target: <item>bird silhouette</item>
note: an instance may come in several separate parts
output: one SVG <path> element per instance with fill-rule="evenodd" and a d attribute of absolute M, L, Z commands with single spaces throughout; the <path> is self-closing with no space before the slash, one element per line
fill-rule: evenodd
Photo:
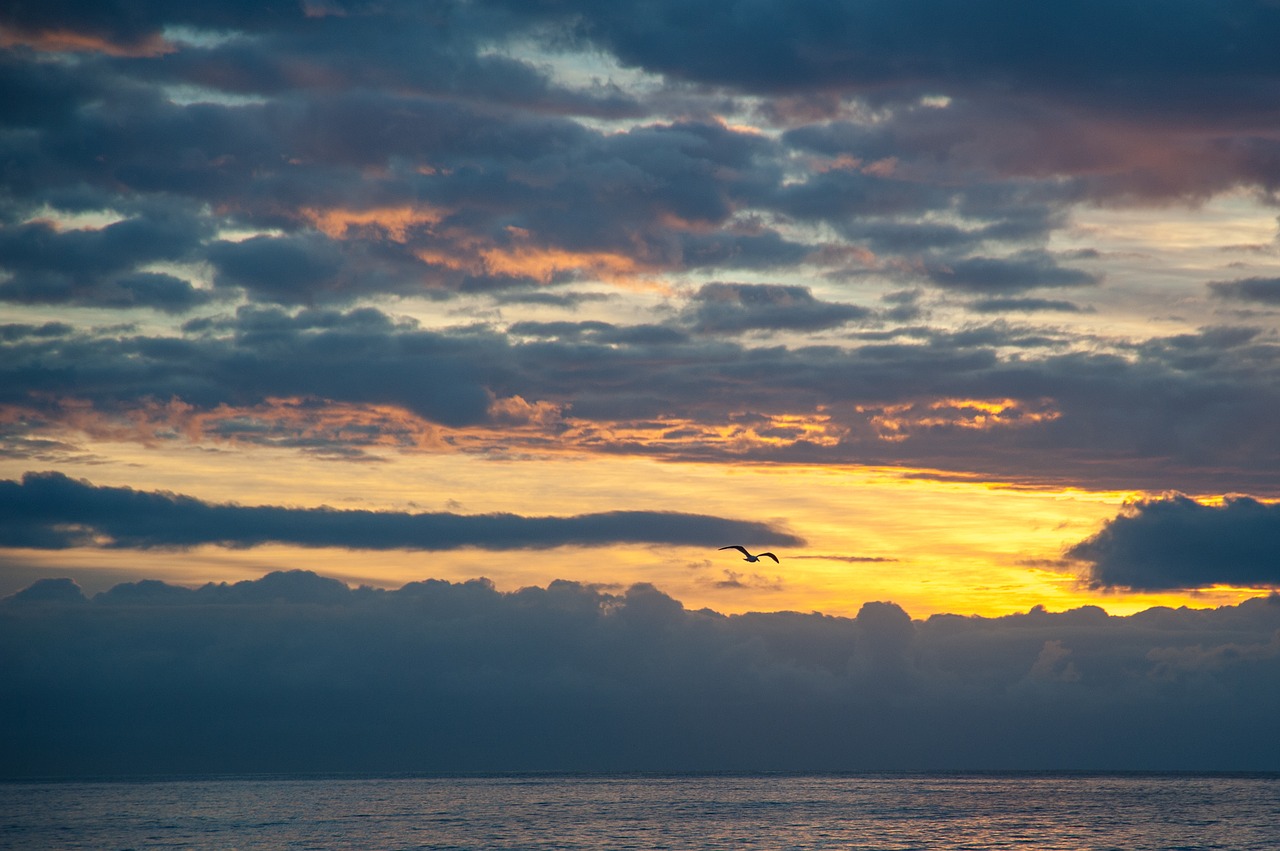
<path fill-rule="evenodd" d="M 777 563 L 780 563 L 776 555 L 771 552 L 764 552 L 754 555 L 749 552 L 743 547 L 739 545 L 732 545 L 719 548 L 720 550 L 735 549 L 741 552 L 745 556 L 744 560 L 748 562 L 754 563 L 765 557 L 772 559 Z"/>

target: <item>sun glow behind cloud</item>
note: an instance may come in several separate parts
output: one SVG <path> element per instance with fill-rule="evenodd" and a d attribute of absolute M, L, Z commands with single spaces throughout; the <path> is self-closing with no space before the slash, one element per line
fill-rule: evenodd
<path fill-rule="evenodd" d="M 212 571 L 260 570 L 272 558 L 378 582 L 487 574 L 507 588 L 561 577 L 613 584 L 653 581 L 691 605 L 854 612 L 865 599 L 895 599 L 913 612 L 1002 612 L 1095 602 L 1117 611 L 1166 600 L 1210 604 L 1253 592 L 1222 588 L 1164 595 L 1088 591 L 1061 553 L 1094 532 L 1130 498 L 1177 488 L 1209 500 L 1240 489 L 1275 497 L 1271 435 L 1277 321 L 1266 284 L 1278 275 L 1272 139 L 1253 114 L 1191 110 L 1184 91 L 1137 112 L 1089 87 L 1022 73 L 1020 53 L 976 58 L 951 37 L 893 47 L 903 64 L 887 63 L 848 8 L 849 44 L 829 45 L 819 27 L 775 34 L 744 10 L 736 38 L 764 38 L 776 51 L 743 65 L 739 45 L 648 42 L 603 7 L 571 22 L 550 6 L 514 14 L 463 3 L 439 22 L 323 3 L 268 18 L 54 22 L 33 7 L 0 32 L 29 95 L 14 114 L 14 160 L 50 184 L 16 185 L 0 248 L 0 287 L 15 364 L 0 421 L 9 439 L 6 476 L 54 466 L 96 482 L 248 504 L 581 513 L 603 505 L 691 511 L 784 524 L 808 542 L 774 571 L 681 547 L 635 546 L 511 553 L 382 554 L 353 568 L 351 552 L 284 548 L 188 553 Z M 1253 288 L 1207 288 L 1206 282 L 1259 281 Z"/>
<path fill-rule="evenodd" d="M 563 447 L 533 458 L 432 451 L 397 454 L 396 462 L 334 466 L 325 456 L 299 456 L 296 450 L 254 446 L 252 474 L 241 468 L 237 454 L 177 441 L 111 443 L 94 440 L 84 445 L 83 461 L 69 460 L 61 466 L 100 485 L 121 485 L 186 494 L 215 502 L 240 502 L 250 492 L 256 504 L 420 511 L 450 510 L 465 514 L 527 511 L 532 498 L 539 514 L 570 515 L 591 512 L 626 491 L 630 508 L 759 518 L 793 527 L 793 518 L 803 518 L 805 546 L 783 550 L 781 565 L 744 565 L 734 554 L 675 546 L 620 546 L 508 552 L 461 549 L 442 553 L 384 551 L 369 559 L 354 551 L 265 545 L 242 551 L 205 546 L 181 554 L 101 551 L 15 552 L 26 573 L 73 568 L 85 587 L 112 584 L 128 566 L 178 582 L 233 581 L 260 575 L 265 564 L 298 564 L 351 582 L 393 587 L 428 576 L 460 581 L 483 575 L 509 590 L 571 576 L 617 588 L 644 581 L 667 589 L 691 608 L 706 606 L 725 612 L 784 609 L 853 615 L 865 600 L 894 598 L 916 617 L 945 612 L 999 615 L 1043 605 L 1054 611 L 1099 602 L 1118 614 L 1186 599 L 1168 594 L 1117 594 L 1101 599 L 1084 587 L 1061 560 L 1063 549 L 1091 533 L 1127 495 L 990 486 L 982 481 L 940 480 L 927 470 L 816 467 L 692 464 L 578 453 Z M 1205 603 L 1237 601 L 1250 595 L 1244 591 L 1208 591 L 1198 598 Z"/>
<path fill-rule="evenodd" d="M 131 4 L 129 14 L 71 0 L 0 6 L 0 452 L 0 580 L 1 680 L 0 773 L 57 774 L 56 760 L 109 774 L 151 752 L 179 758 L 196 741 L 220 771 L 238 746 L 250 770 L 280 770 L 279 730 L 294 731 L 301 767 L 352 771 L 371 743 L 407 771 L 440 770 L 434 749 L 459 754 L 459 770 L 525 767 L 641 768 L 635 757 L 719 755 L 696 768 L 867 768 L 954 767 L 1275 769 L 1275 748 L 1263 749 L 1280 665 L 1280 442 L 1280 136 L 1275 132 L 1280 6 L 1259 2 L 1186 3 L 1151 14 L 1097 3 L 904 3 L 693 2 L 523 3 L 465 0 L 425 3 Z M 730 545 L 780 558 L 747 563 Z"/>

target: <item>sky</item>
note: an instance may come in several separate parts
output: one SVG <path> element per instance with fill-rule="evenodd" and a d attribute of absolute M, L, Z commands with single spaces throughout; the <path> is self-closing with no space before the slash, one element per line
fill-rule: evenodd
<path fill-rule="evenodd" d="M 79 657 L 120 672 L 145 663 L 147 635 L 166 634 L 217 668 L 178 701 L 215 689 L 228 669 L 260 663 L 225 644 L 286 628 L 319 653 L 318 617 L 375 656 L 411 640 L 443 653 L 475 627 L 563 661 L 488 661 L 492 682 L 448 670 L 409 702 L 534 694 L 552 680 L 556 696 L 520 721 L 494 717 L 516 739 L 551 706 L 609 715 L 650 672 L 603 687 L 603 660 L 672 677 L 648 684 L 667 718 L 690 700 L 708 725 L 718 698 L 794 688 L 727 726 L 752 731 L 804 703 L 811 731 L 828 731 L 841 711 L 881 719 L 861 688 L 899 690 L 899 755 L 909 727 L 948 730 L 922 695 L 946 695 L 1012 730 L 1059 710 L 1064 730 L 1107 732 L 1093 750 L 1030 745 L 1005 759 L 1039 768 L 1076 753 L 1158 766 L 1159 746 L 1224 709 L 1276 698 L 1280 506 L 1280 5 L 1270 0 L 808 1 L 340 0 L 193 3 L 60 1 L 0 8 L 0 598 L 0 626 L 25 650 L 9 670 L 32 706 L 87 676 Z M 617 618 L 634 609 L 649 627 L 690 641 L 640 662 Z M 690 731 L 671 755 L 708 743 L 703 765 L 782 763 Z M 440 635 L 394 631 L 414 606 L 444 613 Z M 1245 724 L 1221 760 L 1280 767 L 1280 752 L 1250 758 Z M 831 750 L 796 732 L 796 753 L 868 754 L 876 736 Z M 1127 752 L 1122 718 L 1146 708 L 1158 716 Z M 322 664 L 280 692 L 277 710 L 314 685 Z M 352 733 L 392 765 L 393 735 Z M 1204 741 L 1169 761 L 1210 765 Z M 945 751 L 958 767 L 998 748 Z M 550 620 L 503 625 L 527 604 Z M 599 748 L 600 764 L 627 765 L 626 751 Z M 728 544 L 779 557 L 747 563 Z M 104 713 L 98 743 L 125 722 Z M 603 655 L 568 649 L 575 634 Z M 162 681 L 136 681 L 138 702 Z M 40 658 L 68 664 L 37 676 Z M 289 594 L 255 597 L 285 580 Z"/>

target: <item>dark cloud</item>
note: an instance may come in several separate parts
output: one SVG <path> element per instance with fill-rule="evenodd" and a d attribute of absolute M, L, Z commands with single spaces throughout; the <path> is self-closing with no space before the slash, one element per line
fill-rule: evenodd
<path fill-rule="evenodd" d="M 753 330 L 792 330 L 813 331 L 837 327 L 873 315 L 869 309 L 849 304 L 826 302 L 816 299 L 808 287 L 790 285 L 729 283 L 717 282 L 703 285 L 693 297 L 694 304 L 695 330 L 702 333 L 737 333 Z"/>
<path fill-rule="evenodd" d="M 107 293 L 97 302 L 98 306 L 117 307 L 149 307 L 171 314 L 184 313 L 213 300 L 217 297 L 208 291 L 194 287 L 189 281 L 166 273 L 144 271 L 124 276 L 113 282 L 114 293 Z"/>
<path fill-rule="evenodd" d="M 31 184 L 21 188 L 30 208 L 71 202 L 58 193 L 86 185 L 98 191 L 99 210 L 140 198 L 167 198 L 169 207 L 205 227 L 198 241 L 171 239 L 160 233 L 119 246 L 125 222 L 101 229 L 43 235 L 37 222 L 0 230 L 0 265 L 16 272 L 33 263 L 65 265 L 77 256 L 134 267 L 182 253 L 184 260 L 211 262 L 222 286 L 241 287 L 251 299 L 290 305 L 350 301 L 369 295 L 487 289 L 595 275 L 637 275 L 641 269 L 769 268 L 798 263 L 813 249 L 764 226 L 743 233 L 731 228 L 733 212 L 778 179 L 781 170 L 762 156 L 771 146 L 754 135 L 709 122 L 654 124 L 611 134 L 593 131 L 565 118 L 502 114 L 467 104 L 361 90 L 310 94 L 304 105 L 286 99 L 240 106 L 202 102 L 182 107 L 158 98 L 105 107 L 89 102 L 70 119 L 71 127 L 45 127 L 36 136 L 46 142 L 9 152 Z M 11 282 L 9 299 L 64 301 L 73 297 L 40 278 L 36 283 Z M 211 239 L 218 225 L 283 231 L 234 241 Z"/>
<path fill-rule="evenodd" d="M 1253 357 L 1253 352 L 1266 351 L 1269 347 L 1267 343 L 1257 344 L 1261 332 L 1259 328 L 1236 326 L 1207 326 L 1194 333 L 1182 334 L 1166 337 L 1155 337 L 1136 345 L 1136 349 L 1143 352 L 1152 361 L 1165 363 L 1178 370 L 1186 372 L 1204 372 L 1212 370 L 1225 362 Z"/>
<path fill-rule="evenodd" d="M 979 293 L 1003 294 L 1047 287 L 1070 287 L 1095 285 L 1100 282 L 1099 276 L 1080 270 L 1059 266 L 1052 255 L 1041 251 L 1027 251 L 1005 258 L 971 257 L 931 264 L 927 274 L 934 283 L 946 288 Z"/>
<path fill-rule="evenodd" d="M 506 342 L 489 334 L 440 335 L 396 322 L 377 310 L 287 312 L 268 309 L 243 309 L 223 323 L 204 319 L 189 326 L 193 337 L 76 337 L 12 342 L 0 373 L 5 375 L 10 401 L 18 395 L 46 392 L 92 400 L 107 408 L 144 404 L 153 399 L 180 399 L 208 409 L 222 404 L 251 406 L 275 398 L 307 397 L 401 406 L 431 421 L 456 425 L 485 421 L 492 398 L 485 385 L 501 383 Z"/>
<path fill-rule="evenodd" d="M 1120 587 L 1148 591 L 1207 588 L 1216 585 L 1256 588 L 1280 586 L 1280 506 L 1241 496 L 1227 498 L 1221 506 L 1203 504 L 1184 496 L 1174 496 L 1138 502 L 1109 522 L 1096 535 L 1071 547 L 1066 554 L 1087 563 L 1089 580 L 1096 587 Z"/>
<path fill-rule="evenodd" d="M 149 307 L 172 313 L 183 312 L 210 299 L 210 294 L 173 275 L 141 270 L 142 266 L 156 262 L 190 260 L 209 226 L 192 218 L 159 220 L 139 217 L 113 223 L 96 230 L 59 230 L 47 222 L 36 221 L 14 227 L 0 227 L 0 271 L 7 272 L 10 278 L 0 283 L 0 300 L 28 304 L 73 304 L 104 307 Z"/>
<path fill-rule="evenodd" d="M 1154 609 L 1128 617 L 1109 617 L 1095 606 L 1054 614 L 1040 609 L 1000 618 L 937 616 L 917 622 L 893 602 L 868 602 L 854 618 L 783 612 L 724 616 L 708 610 L 692 611 L 649 585 L 611 593 L 568 581 L 502 593 L 485 580 L 415 582 L 393 591 L 357 588 L 297 570 L 248 582 L 181 588 L 145 581 L 118 586 L 87 601 L 70 581 L 46 581 L 0 603 L 0 675 L 7 686 L 0 707 L 0 765 L 6 777 L 215 772 L 607 770 L 1132 769 L 1266 769 L 1277 758 L 1271 709 L 1280 695 L 1280 606 L 1274 596 L 1216 610 Z"/>
<path fill-rule="evenodd" d="M 496 423 L 504 401 L 515 397 L 559 412 L 547 435 L 558 435 L 565 416 L 581 426 L 649 423 L 650 442 L 588 437 L 583 449 L 704 459 L 729 458 L 812 463 L 898 463 L 1117 488 L 1186 489 L 1195 483 L 1271 496 L 1280 459 L 1270 438 L 1280 405 L 1275 377 L 1280 351 L 1258 328 L 1219 327 L 1136 343 L 1111 351 L 1082 351 L 1073 336 L 1047 328 L 996 322 L 950 330 L 913 326 L 879 332 L 848 346 L 751 347 L 708 335 L 690 335 L 678 324 L 628 326 L 597 321 L 512 324 L 509 335 L 481 327 L 427 330 L 372 309 L 341 311 L 244 308 L 233 316 L 192 321 L 182 336 L 26 335 L 0 340 L 0 401 L 20 407 L 31 438 L 67 439 L 52 428 L 65 400 L 128 423 L 126 412 L 144 410 L 156 425 L 139 438 L 158 439 L 181 427 L 162 406 L 174 399 L 206 413 L 229 407 L 202 426 L 209 438 L 298 441 L 298 421 L 336 405 L 334 425 L 313 448 L 338 452 L 378 445 L 416 445 L 397 411 L 452 428 Z M 746 413 L 791 414 L 825 409 L 840 439 L 823 443 L 724 443 L 720 427 Z M 980 421 L 958 409 L 951 420 L 930 414 L 930 404 L 952 399 L 990 400 L 1006 413 Z M 683 425 L 705 424 L 709 430 L 663 440 L 657 424 L 674 417 Z M 342 430 L 343 406 L 367 412 Z M 890 409 L 917 411 L 918 422 L 890 415 Z M 811 305 L 818 319 L 839 305 Z M 750 317 L 762 326 L 771 314 L 769 307 Z M 883 430 L 888 419 L 900 423 L 892 434 Z M 751 314 L 735 303 L 738 321 Z"/>
<path fill-rule="evenodd" d="M 87 602 L 87 598 L 77 584 L 69 578 L 46 578 L 38 580 L 27 587 L 10 596 L 4 598 L 1 602 L 8 605 L 19 606 L 47 603 L 73 604 Z"/>
<path fill-rule="evenodd" d="M 731 16 L 712 3 L 649 2 L 528 4 L 508 1 L 478 4 L 443 2 L 424 7 L 407 4 L 332 4 L 341 14 L 315 16 L 298 3 L 222 3 L 207 9 L 160 1 L 143 7 L 84 3 L 24 4 L 5 11 L 2 22 L 18 34 L 71 30 L 145 56 L 150 42 L 163 37 L 165 25 L 222 33 L 243 33 L 265 42 L 259 57 L 314 51 L 321 81 L 426 85 L 444 56 L 456 63 L 471 57 L 479 85 L 537 95 L 538 83 L 521 86 L 519 76 L 537 79 L 534 69 L 493 57 L 487 65 L 475 60 L 475 45 L 541 29 L 568 42 L 587 39 L 623 62 L 681 79 L 770 93 L 791 92 L 801 95 L 837 90 L 887 94 L 963 87 L 965 91 L 1001 86 L 1077 100 L 1091 99 L 1150 112 L 1176 110 L 1180 85 L 1186 109 L 1264 110 L 1265 81 L 1278 69 L 1268 38 L 1280 25 L 1280 16 L 1271 4 L 1237 0 L 1217 4 L 1181 3 L 1165 11 L 1162 26 L 1153 30 L 1146 8 L 1120 9 L 1104 2 L 1042 4 L 1031 14 L 1011 0 L 984 0 L 960 10 L 938 0 L 835 6 L 818 3 L 761 2 L 735 8 Z M 434 89 L 467 84 L 448 79 L 434 83 Z M 1222 95 L 1226 81 L 1239 83 L 1239 90 Z M 405 32 L 425 35 L 427 44 L 410 40 Z M 370 67 L 358 68 L 352 56 L 368 58 Z M 379 38 L 388 39 L 385 51 L 374 50 Z"/>
<path fill-rule="evenodd" d="M 36 325 L 21 323 L 8 323 L 0 326 L 0 339 L 8 341 L 20 340 L 27 337 L 44 338 L 65 336 L 75 332 L 74 326 L 64 322 L 52 321 Z"/>
<path fill-rule="evenodd" d="M 245 548 L 270 543 L 377 550 L 392 549 L 444 550 L 471 547 L 494 550 L 567 546 L 600 546 L 618 543 L 662 543 L 678 545 L 709 545 L 725 539 L 742 539 L 770 545 L 797 545 L 801 539 L 762 523 L 672 512 L 616 511 L 566 517 L 528 517 L 511 514 L 463 515 L 448 513 L 412 513 L 213 504 L 178 494 L 96 486 L 52 472 L 25 474 L 20 482 L 0 480 L 0 545 L 54 549 L 100 546 L 119 548 L 182 548 L 208 544 Z"/>
<path fill-rule="evenodd" d="M 664 325 L 638 325 L 622 326 L 600 321 L 573 322 L 569 321 L 546 322 L 522 321 L 508 326 L 508 332 L 517 336 L 526 336 L 569 341 L 582 341 L 605 345 L 617 345 L 640 346 L 680 344 L 688 341 L 688 335 L 680 329 Z"/>
<path fill-rule="evenodd" d="M 846 223 L 859 217 L 887 217 L 889 223 L 862 222 L 855 226 L 869 237 L 898 248 L 935 242 L 952 243 L 965 241 L 957 228 L 942 226 L 898 225 L 889 216 L 907 216 L 920 211 L 947 208 L 953 201 L 952 193 L 917 181 L 896 179 L 889 175 L 865 173 L 861 171 L 832 170 L 808 176 L 804 182 L 780 187 L 771 201 L 773 206 L 800 220 Z"/>
<path fill-rule="evenodd" d="M 586 304 L 611 300 L 611 296 L 600 293 L 578 292 L 549 292 L 544 290 L 528 291 L 512 291 L 494 294 L 494 301 L 499 304 L 524 304 L 576 309 Z"/>
<path fill-rule="evenodd" d="M 1030 312 L 1057 312 L 1074 313 L 1085 312 L 1086 309 L 1072 302 L 1060 300 L 1033 298 L 988 298 L 975 301 L 969 305 L 969 309 L 979 313 Z"/>
<path fill-rule="evenodd" d="M 1280 278 L 1268 278 L 1255 277 L 1243 279 L 1210 282 L 1209 286 L 1214 295 L 1223 298 L 1250 301 L 1265 304 L 1280 304 Z"/>
<path fill-rule="evenodd" d="M 141 5 L 117 2 L 95 3 L 65 0 L 49 4 L 15 6 L 6 10 L 3 19 L 6 24 L 21 32 L 36 33 L 66 29 L 91 35 L 122 46 L 145 43 L 149 37 L 160 35 L 165 22 L 218 30 L 230 28 L 251 31 L 282 26 L 295 26 L 304 20 L 304 11 L 300 5 L 292 2 L 265 2 L 260 4 L 231 2 L 204 9 L 193 8 L 171 0 L 157 0 Z"/>
<path fill-rule="evenodd" d="M 772 231 L 766 230 L 762 232 L 744 233 L 723 232 L 712 234 L 683 234 L 678 241 L 679 258 L 688 268 L 701 270 L 738 269 L 767 270 L 794 267 L 809 259 L 813 252 L 814 246 L 788 239 Z"/>
<path fill-rule="evenodd" d="M 207 255 L 216 270 L 215 284 L 220 287 L 243 287 L 255 301 L 287 305 L 307 305 L 337 301 L 349 301 L 360 293 L 354 280 L 361 272 L 374 273 L 371 268 L 348 267 L 345 247 L 336 241 L 313 235 L 301 235 L 290 237 L 255 237 L 239 242 L 217 242 L 210 246 Z"/>
<path fill-rule="evenodd" d="M 93 75 L 78 73 L 74 69 L 60 63 L 24 62 L 25 57 L 10 51 L 2 51 L 0 55 L 0 83 L 6 91 L 6 108 L 0 119 L 0 125 L 12 128 L 36 128 L 48 123 L 57 123 L 68 119 L 75 108 L 86 100 L 103 94 L 105 81 Z"/>
<path fill-rule="evenodd" d="M 834 121 L 801 126 L 784 132 L 780 138 L 788 151 L 813 163 L 803 180 L 790 180 L 770 199 L 779 208 L 800 219 L 828 221 L 851 241 L 882 253 L 916 252 L 932 249 L 956 254 L 981 249 L 990 242 L 1037 245 L 1066 223 L 1063 206 L 1078 200 L 1085 190 L 1075 182 L 1052 178 L 1074 174 L 1078 165 L 1051 161 L 1046 144 L 1010 141 L 1024 132 L 1025 110 L 1015 110 L 1013 115 L 972 114 L 971 106 L 961 102 L 943 110 L 923 108 L 899 110 L 883 121 Z"/>
<path fill-rule="evenodd" d="M 117 270 L 23 269 L 21 256 L 5 262 L 14 275 L 0 295 L 13 301 L 190 310 L 208 297 L 175 281 L 136 280 L 163 245 L 216 268 L 219 283 L 255 300 L 288 305 L 348 302 L 383 293 L 486 291 L 600 275 L 602 253 L 635 275 L 644 270 L 792 268 L 818 248 L 784 229 L 781 217 L 833 225 L 850 244 L 893 255 L 943 250 L 948 259 L 928 267 L 938 283 L 984 292 L 1094 283 L 1095 276 L 1029 255 L 994 256 L 991 244 L 1037 245 L 1064 222 L 1064 205 L 1104 194 L 1202 197 L 1239 184 L 1276 185 L 1275 148 L 1247 127 L 1228 127 L 1211 143 L 1192 131 L 1167 144 L 1111 117 L 1079 117 L 1080 102 L 1096 102 L 1101 113 L 1116 93 L 1141 91 L 1148 103 L 1164 73 L 1181 79 L 1161 108 L 1176 109 L 1189 92 L 1231 90 L 1240 114 L 1259 109 L 1273 72 L 1254 33 L 1274 18 L 1252 6 L 1221 14 L 1180 6 L 1175 31 L 1231 35 L 1232 51 L 1204 48 L 1204 63 L 1184 73 L 1187 46 L 1143 32 L 1143 50 L 1105 59 L 1111 74 L 1066 74 L 1082 45 L 1112 46 L 1109 34 L 1139 20 L 1107 13 L 1107 28 L 1084 26 L 1101 8 L 1069 15 L 1055 8 L 994 31 L 925 0 L 898 8 L 833 9 L 765 3 L 739 10 L 711 39 L 688 40 L 684 26 L 711 11 L 661 4 L 611 9 L 473 3 L 361 6 L 313 16 L 300 6 L 261 9 L 232 4 L 207 13 L 164 2 L 113 14 L 67 2 L 53 12 L 5 11 L 14 42 L 1 69 L 17 96 L 3 150 L 10 198 L 30 213 L 47 205 L 71 213 L 70 193 L 97 192 L 99 211 L 164 199 L 207 227 L 197 242 L 155 238 L 136 244 Z M 886 106 L 872 121 L 831 105 L 775 139 L 711 119 L 728 101 L 722 93 L 684 94 L 697 108 L 623 91 L 618 83 L 566 83 L 537 61 L 518 59 L 519 45 L 535 43 L 555 52 L 600 48 L 627 64 L 752 93 L 793 89 L 797 99 L 865 98 Z M 106 230 L 61 236 L 55 256 L 76 257 L 75 241 L 105 243 L 92 251 L 100 267 L 115 258 Z M 399 227 L 358 216 L 394 208 L 432 211 Z M 18 214 L 0 236 L 20 245 L 46 241 Z M 213 238 L 222 225 L 284 232 L 235 242 Z M 634 118 L 625 130 L 605 133 L 577 118 Z M 324 213 L 356 214 L 329 221 L 323 238 L 315 231 Z M 77 61 L 31 61 L 32 54 L 59 57 L 71 50 Z M 80 36 L 80 47 L 46 40 L 58 34 Z M 1004 19 L 1003 0 L 990 0 L 992 19 Z M 1161 149 L 1147 159 L 1135 136 Z M 1026 52 L 1030 32 L 1044 52 Z"/>
<path fill-rule="evenodd" d="M 984 89 L 1000 86 L 1073 100 L 1089 100 L 1151 112 L 1178 110 L 1178 84 L 1191 86 L 1184 109 L 1212 107 L 1208 82 L 1253 81 L 1217 108 L 1270 114 L 1257 81 L 1275 75 L 1278 66 L 1267 37 L 1280 27 L 1280 14 L 1272 5 L 1241 0 L 1219 4 L 1183 3 L 1167 11 L 1162 28 L 1152 33 L 1148 10 L 1137 7 L 1120 10 L 1100 0 L 1080 4 L 1044 3 L 1031 14 L 1011 0 L 989 0 L 959 8 L 938 0 L 847 5 L 771 2 L 735 7 L 735 15 L 724 16 L 716 5 L 669 2 L 612 4 L 606 9 L 582 1 L 537 8 L 528 14 L 575 15 L 581 32 L 627 62 L 680 78 L 772 93 L 835 89 L 885 93 Z"/>
<path fill-rule="evenodd" d="M 392 10 L 389 14 L 360 14 L 312 18 L 301 25 L 254 38 L 237 39 L 179 52 L 164 69 L 173 79 L 200 86 L 246 94 L 276 94 L 292 90 L 330 91 L 340 88 L 396 90 L 444 98 L 482 101 L 522 110 L 612 118 L 636 116 L 644 110 L 635 97 L 616 86 L 600 83 L 571 87 L 554 83 L 536 63 L 480 49 L 480 38 L 501 38 L 501 32 L 479 30 L 483 23 L 469 19 L 467 4 L 445 3 L 429 11 Z M 296 62 L 304 57 L 310 67 L 298 69 Z M 497 23 L 496 16 L 489 14 L 489 24 Z"/>

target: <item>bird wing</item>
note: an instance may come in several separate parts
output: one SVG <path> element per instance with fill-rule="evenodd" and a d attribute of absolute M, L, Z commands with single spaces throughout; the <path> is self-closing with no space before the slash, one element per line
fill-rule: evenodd
<path fill-rule="evenodd" d="M 773 559 L 776 563 L 780 563 L 778 558 L 773 553 L 769 552 L 763 552 L 758 554 L 758 557 L 767 557 Z"/>
<path fill-rule="evenodd" d="M 738 545 L 729 545 L 731 546 L 720 547 L 719 550 L 731 549 L 735 549 L 739 551 L 745 555 L 749 555 L 748 551 L 742 546 Z"/>

